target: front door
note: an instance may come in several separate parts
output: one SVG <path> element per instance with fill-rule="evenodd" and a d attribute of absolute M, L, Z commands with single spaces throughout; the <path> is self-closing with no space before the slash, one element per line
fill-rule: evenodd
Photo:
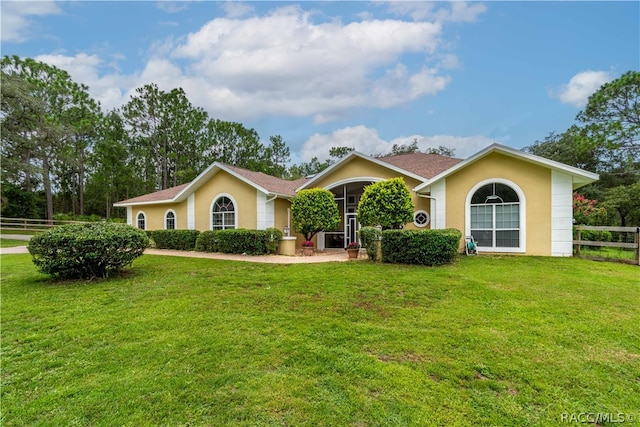
<path fill-rule="evenodd" d="M 359 229 L 359 223 L 358 223 L 355 211 L 353 212 L 349 212 L 346 214 L 345 229 L 345 246 L 353 242 L 357 242 L 358 240 L 357 232 Z"/>

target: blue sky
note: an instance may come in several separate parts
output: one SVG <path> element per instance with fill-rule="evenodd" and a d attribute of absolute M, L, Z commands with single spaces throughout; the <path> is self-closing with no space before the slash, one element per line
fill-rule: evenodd
<path fill-rule="evenodd" d="M 293 163 L 327 157 L 331 146 L 350 146 L 366 154 L 387 153 L 393 144 L 406 144 L 417 138 L 420 148 L 444 146 L 454 149 L 456 157 L 465 158 L 495 141 L 518 149 L 571 126 L 590 95 L 602 84 L 630 70 L 640 70 L 640 2 L 361 2 L 210 2 L 94 1 L 0 2 L 2 54 L 29 57 L 66 69 L 75 81 L 86 84 L 105 111 L 123 106 L 137 87 L 156 82 L 163 91 L 182 86 L 193 105 L 204 108 L 214 118 L 240 122 L 257 130 L 263 140 L 279 133 L 291 148 Z"/>

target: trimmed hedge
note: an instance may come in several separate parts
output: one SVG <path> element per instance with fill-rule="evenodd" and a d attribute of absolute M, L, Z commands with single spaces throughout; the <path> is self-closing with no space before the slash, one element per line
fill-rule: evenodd
<path fill-rule="evenodd" d="M 381 230 L 375 227 L 362 227 L 359 231 L 359 235 L 361 243 L 363 248 L 367 249 L 368 258 L 372 261 L 376 261 L 377 257 L 378 242 L 381 238 L 382 234 Z"/>
<path fill-rule="evenodd" d="M 460 241 L 462 234 L 458 229 L 438 229 L 436 230 L 383 230 L 382 235 L 382 261 L 389 263 L 417 264 L 430 266 L 447 264 L 452 262 L 458 254 Z"/>
<path fill-rule="evenodd" d="M 265 230 L 233 229 L 205 231 L 200 233 L 195 245 L 195 250 L 205 252 L 217 252 L 238 254 L 259 255 L 276 253 L 279 242 L 283 235 L 282 231 L 276 228 L 269 228 Z"/>
<path fill-rule="evenodd" d="M 183 250 L 190 251 L 195 249 L 197 240 L 201 232 L 197 230 L 175 230 L 153 230 L 149 233 L 151 238 L 154 242 L 157 249 L 162 249 Z"/>
<path fill-rule="evenodd" d="M 205 231 L 200 233 L 196 241 L 195 250 L 202 252 L 218 252 L 217 235 L 217 231 L 213 230 Z"/>
<path fill-rule="evenodd" d="M 230 253 L 235 254 L 262 255 L 276 252 L 279 242 L 282 237 L 282 232 L 274 228 L 264 230 L 233 229 L 209 231 L 201 232 L 196 243 L 196 251 Z"/>
<path fill-rule="evenodd" d="M 44 232 L 36 234 L 29 242 L 28 249 L 32 256 L 33 262 L 40 272 L 56 277 L 74 279 L 89 279 L 97 277 L 105 278 L 111 273 L 131 264 L 133 260 L 141 255 L 149 244 L 149 240 L 145 232 L 125 224 L 95 222 L 97 223 L 70 224 L 54 227 Z"/>
<path fill-rule="evenodd" d="M 265 230 L 266 234 L 266 246 L 268 254 L 274 254 L 277 252 L 279 243 L 283 236 L 283 232 L 278 228 L 270 227 Z"/>
<path fill-rule="evenodd" d="M 249 255 L 261 255 L 267 253 L 266 240 L 267 240 L 266 231 L 262 230 L 236 229 L 217 230 L 218 250 L 224 253 L 241 254 L 245 253 Z"/>

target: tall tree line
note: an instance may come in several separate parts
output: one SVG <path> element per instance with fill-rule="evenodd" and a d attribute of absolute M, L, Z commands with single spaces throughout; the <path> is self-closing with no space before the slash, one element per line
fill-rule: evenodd
<path fill-rule="evenodd" d="M 578 190 L 581 195 L 598 202 L 599 206 L 606 209 L 606 217 L 594 217 L 594 221 L 598 221 L 603 225 L 640 226 L 640 71 L 628 71 L 617 79 L 603 85 L 590 97 L 586 106 L 576 117 L 576 123 L 564 132 L 559 134 L 552 131 L 543 141 L 538 141 L 525 149 L 532 153 L 573 166 L 588 170 L 600 174 L 600 181 Z"/>
<path fill-rule="evenodd" d="M 112 202 L 190 182 L 212 162 L 218 161 L 282 177 L 286 177 L 290 150 L 279 135 L 271 136 L 268 143 L 262 143 L 257 132 L 237 123 L 210 118 L 203 109 L 193 106 L 181 88 L 165 92 L 152 83 L 139 88 L 128 102 L 120 108 L 103 113 L 98 102 L 90 97 L 87 86 L 75 83 L 66 71 L 28 58 L 4 56 L 1 63 L 1 119 L 2 215 L 7 217 L 52 218 L 59 213 L 78 215 L 93 214 L 108 218 L 113 215 Z"/>

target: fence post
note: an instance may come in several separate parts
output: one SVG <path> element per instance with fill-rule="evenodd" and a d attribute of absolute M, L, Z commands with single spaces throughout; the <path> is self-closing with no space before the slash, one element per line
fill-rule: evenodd
<path fill-rule="evenodd" d="M 576 255 L 578 256 L 580 255 L 580 251 L 581 245 L 580 246 L 581 236 L 581 229 L 578 227 L 576 227 L 577 231 L 577 240 L 578 242 L 576 246 Z"/>
<path fill-rule="evenodd" d="M 635 240 L 636 246 L 636 264 L 640 265 L 640 227 L 639 225 L 637 229 L 636 227 L 636 236 L 634 240 Z"/>

